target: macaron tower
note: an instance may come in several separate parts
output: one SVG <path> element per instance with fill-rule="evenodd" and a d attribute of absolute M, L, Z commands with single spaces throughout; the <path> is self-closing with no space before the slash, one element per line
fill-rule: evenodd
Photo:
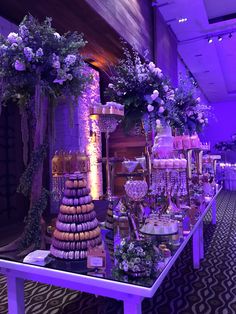
<path fill-rule="evenodd" d="M 82 260 L 87 258 L 87 251 L 89 247 L 94 247 L 102 243 L 100 227 L 99 229 L 98 222 L 96 218 L 96 214 L 90 193 L 90 189 L 86 187 L 86 181 L 81 173 L 76 174 L 68 175 L 65 185 L 64 195 L 62 199 L 62 203 L 60 206 L 60 211 L 56 223 L 56 228 L 53 234 L 52 242 L 50 250 L 52 255 L 58 258 L 68 260 Z"/>

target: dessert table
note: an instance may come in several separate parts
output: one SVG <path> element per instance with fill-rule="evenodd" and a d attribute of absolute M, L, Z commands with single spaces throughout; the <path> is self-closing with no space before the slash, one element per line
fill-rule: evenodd
<path fill-rule="evenodd" d="M 103 274 L 89 271 L 80 266 L 80 263 L 65 261 L 64 263 L 55 261 L 45 267 L 26 264 L 21 261 L 14 260 L 0 259 L 0 272 L 6 276 L 7 280 L 9 314 L 21 314 L 25 313 L 24 304 L 24 280 L 30 280 L 80 291 L 113 298 L 123 301 L 125 314 L 133 313 L 134 314 L 141 314 L 141 306 L 143 298 L 147 297 L 151 299 L 175 262 L 192 237 L 193 264 L 195 269 L 200 268 L 200 260 L 204 258 L 203 220 L 208 211 L 212 209 L 212 223 L 216 224 L 216 197 L 220 192 L 220 188 L 215 195 L 206 206 L 202 209 L 201 213 L 196 221 L 182 237 L 178 246 L 172 249 L 172 256 L 164 264 L 162 268 L 155 278 L 148 278 L 142 282 L 142 279 L 135 280 L 127 279 L 127 275 L 121 278 L 114 277 L 112 270 L 112 259 L 108 255 L 105 272 Z M 103 232 L 104 240 L 107 233 Z M 108 248 L 106 248 L 107 254 L 110 254 Z"/>

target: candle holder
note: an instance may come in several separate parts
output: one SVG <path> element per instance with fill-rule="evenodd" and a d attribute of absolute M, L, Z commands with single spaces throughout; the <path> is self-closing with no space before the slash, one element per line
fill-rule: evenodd
<path fill-rule="evenodd" d="M 110 201 L 112 201 L 113 198 L 111 186 L 111 173 L 109 155 L 109 141 L 110 133 L 114 132 L 116 129 L 122 118 L 122 115 L 116 114 L 92 114 L 91 113 L 90 118 L 97 121 L 98 126 L 101 132 L 105 134 L 106 148 L 106 168 L 107 186 L 107 190 L 104 198 Z"/>

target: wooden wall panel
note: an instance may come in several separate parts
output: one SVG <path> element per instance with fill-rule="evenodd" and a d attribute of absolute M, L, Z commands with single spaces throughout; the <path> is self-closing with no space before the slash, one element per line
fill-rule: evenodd
<path fill-rule="evenodd" d="M 120 34 L 127 42 L 135 47 L 139 52 L 142 56 L 146 49 L 148 49 L 150 53 L 150 58 L 152 58 L 153 50 L 153 18 L 151 2 L 148 0 L 102 0 L 87 0 L 85 1 L 106 20 L 108 24 Z"/>

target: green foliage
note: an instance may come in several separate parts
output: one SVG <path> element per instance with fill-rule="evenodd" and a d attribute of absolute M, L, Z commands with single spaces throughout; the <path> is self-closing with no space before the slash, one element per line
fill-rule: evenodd
<path fill-rule="evenodd" d="M 120 246 L 117 247 L 115 253 L 115 258 L 117 259 L 119 270 L 131 275 L 132 276 L 139 272 L 143 276 L 149 276 L 147 277 L 153 276 L 156 272 L 157 261 L 161 258 L 159 252 L 155 251 L 152 241 L 133 241 L 123 240 Z"/>
<path fill-rule="evenodd" d="M 19 185 L 16 191 L 21 193 L 25 196 L 29 196 L 31 191 L 32 185 L 34 178 L 35 172 L 36 174 L 38 170 L 43 161 L 47 154 L 47 150 L 48 144 L 44 144 L 38 147 L 38 149 L 32 153 L 32 157 L 30 162 L 21 177 Z"/>
<path fill-rule="evenodd" d="M 32 243 L 34 243 L 36 248 L 40 248 L 41 238 L 41 227 L 40 220 L 44 211 L 46 208 L 49 195 L 49 193 L 46 189 L 42 189 L 40 197 L 30 209 L 29 208 L 28 214 L 25 220 L 25 227 L 23 237 L 21 243 L 21 248 L 25 248 L 29 247 Z"/>

